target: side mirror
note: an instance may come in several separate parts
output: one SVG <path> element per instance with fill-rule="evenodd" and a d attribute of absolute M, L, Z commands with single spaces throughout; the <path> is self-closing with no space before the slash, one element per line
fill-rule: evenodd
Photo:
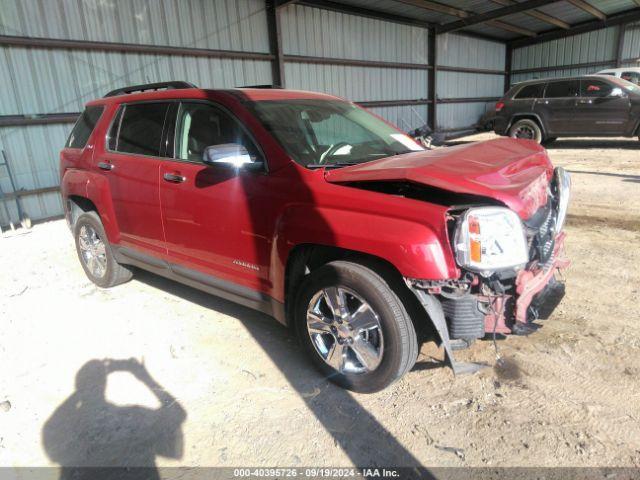
<path fill-rule="evenodd" d="M 622 88 L 617 87 L 612 89 L 609 95 L 611 97 L 624 97 L 625 95 L 624 90 L 623 92 Z"/>
<path fill-rule="evenodd" d="M 210 165 L 225 166 L 237 169 L 243 169 L 255 171 L 263 169 L 263 162 L 251 156 L 246 148 L 240 144 L 230 143 L 228 144 L 219 144 L 206 147 L 203 156 L 203 163 Z"/>

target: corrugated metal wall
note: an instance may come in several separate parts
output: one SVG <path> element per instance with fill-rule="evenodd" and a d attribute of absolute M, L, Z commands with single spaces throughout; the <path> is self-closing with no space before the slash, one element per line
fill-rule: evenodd
<path fill-rule="evenodd" d="M 634 59 L 636 60 L 624 62 L 624 66 L 635 66 L 640 67 L 640 22 L 629 25 L 625 31 L 623 50 L 622 57 L 625 59 Z"/>
<path fill-rule="evenodd" d="M 421 64 L 427 64 L 428 33 L 426 29 L 294 4 L 283 8 L 281 17 L 283 50 L 285 55 Z M 303 63 L 288 60 L 285 64 L 285 76 L 287 88 L 321 91 L 361 102 L 391 100 L 424 99 L 428 97 L 428 70 L 401 68 L 383 68 L 372 66 L 353 66 Z M 407 131 L 427 124 L 427 105 L 378 107 L 371 109 L 377 114 Z"/>
<path fill-rule="evenodd" d="M 617 48 L 617 43 L 620 27 L 616 26 L 516 49 L 513 53 L 512 67 L 515 72 L 510 80 L 515 83 L 534 78 L 563 77 L 593 73 L 605 68 L 614 67 L 616 62 Z M 628 25 L 625 34 L 622 55 L 624 59 L 640 57 L 640 31 L 637 26 Z M 602 65 L 591 67 L 561 68 L 563 66 L 588 63 L 602 62 Z M 541 69 L 545 67 L 558 67 L 541 71 L 517 73 L 517 70 L 534 69 Z"/>
<path fill-rule="evenodd" d="M 505 44 L 454 34 L 447 34 L 438 37 L 438 64 L 444 66 L 470 68 L 477 68 L 489 70 L 504 71 L 505 67 Z M 445 71 L 437 71 L 437 98 L 465 98 L 500 97 L 504 92 L 504 75 L 498 74 L 476 73 L 465 73 Z M 458 129 L 468 127 L 477 121 L 485 112 L 489 108 L 493 108 L 495 101 L 483 102 L 460 103 L 450 104 L 439 104 L 437 110 L 437 117 L 438 127 L 442 129 Z"/>
<path fill-rule="evenodd" d="M 258 52 L 268 52 L 269 46 L 265 6 L 262 0 L 140 0 L 2 0 L 0 11 L 0 34 L 4 35 L 138 44 Z M 229 87 L 242 85 L 271 83 L 271 62 L 262 60 L 224 59 L 177 55 L 164 55 L 14 47 L 2 46 L 0 52 L 0 115 L 23 115 L 81 111 L 85 102 L 119 86 L 173 79 L 187 80 L 203 87 Z M 0 127 L 0 147 L 9 157 L 18 188 L 28 190 L 58 185 L 58 154 L 71 128 L 71 123 L 15 127 Z M 63 208 L 56 192 L 22 197 L 25 210 L 33 220 L 61 214 Z M 5 193 L 11 191 L 5 168 L 0 168 L 0 186 Z M 11 216 L 17 218 L 14 201 L 7 201 Z M 0 206 L 0 224 L 7 224 L 5 210 Z"/>

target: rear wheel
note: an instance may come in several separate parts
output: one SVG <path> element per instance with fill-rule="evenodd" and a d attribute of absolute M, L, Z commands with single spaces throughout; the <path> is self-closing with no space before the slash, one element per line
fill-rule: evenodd
<path fill-rule="evenodd" d="M 90 211 L 79 216 L 74 227 L 74 234 L 77 252 L 82 266 L 88 278 L 99 287 L 108 288 L 125 282 L 131 279 L 132 273 L 130 269 L 120 264 L 115 260 L 102 225 L 100 218 L 96 212 Z"/>
<path fill-rule="evenodd" d="M 299 339 L 314 363 L 329 379 L 343 387 L 354 391 L 367 393 L 382 390 L 394 382 L 411 369 L 415 362 L 418 348 L 415 329 L 405 307 L 386 281 L 375 272 L 359 264 L 337 260 L 322 267 L 308 275 L 301 286 L 297 298 L 295 320 Z"/>
<path fill-rule="evenodd" d="M 509 136 L 513 138 L 534 140 L 538 143 L 541 143 L 543 138 L 542 131 L 538 124 L 534 120 L 528 119 L 521 119 L 514 123 L 509 130 Z"/>

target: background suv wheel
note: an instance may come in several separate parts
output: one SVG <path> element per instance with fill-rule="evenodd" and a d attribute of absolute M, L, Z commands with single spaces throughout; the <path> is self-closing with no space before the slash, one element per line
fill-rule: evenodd
<path fill-rule="evenodd" d="M 522 119 L 517 121 L 509 128 L 509 137 L 515 138 L 535 140 L 537 143 L 541 143 L 543 138 L 542 131 L 536 121 L 529 119 Z"/>
<path fill-rule="evenodd" d="M 415 329 L 405 307 L 384 279 L 373 271 L 359 264 L 343 261 L 335 261 L 323 266 L 306 277 L 301 286 L 297 298 L 295 316 L 296 328 L 300 341 L 316 366 L 334 382 L 353 391 L 369 393 L 384 389 L 402 376 L 412 368 L 416 360 L 418 348 Z"/>
<path fill-rule="evenodd" d="M 77 253 L 81 264 L 88 278 L 99 287 L 108 288 L 125 282 L 131 279 L 132 273 L 130 269 L 117 263 L 112 252 L 99 216 L 96 212 L 90 211 L 79 216 L 74 226 L 74 235 Z"/>

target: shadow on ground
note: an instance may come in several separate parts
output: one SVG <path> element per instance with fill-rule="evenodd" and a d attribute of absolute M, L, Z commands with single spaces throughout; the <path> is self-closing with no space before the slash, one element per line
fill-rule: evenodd
<path fill-rule="evenodd" d="M 51 460 L 61 465 L 60 479 L 67 480 L 102 479 L 151 480 L 160 478 L 155 461 L 157 456 L 179 459 L 183 456 L 183 439 L 181 427 L 186 418 L 186 413 L 177 400 L 157 383 L 142 364 L 135 360 L 108 360 L 90 360 L 77 372 L 75 380 L 76 390 L 55 410 L 42 429 L 42 439 L 45 450 Z M 129 372 L 152 392 L 160 403 L 160 407 L 154 409 L 138 406 L 118 406 L 107 401 L 105 397 L 107 378 L 112 372 Z M 114 467 L 122 467 L 115 470 L 99 470 L 94 467 Z M 129 467 L 146 467 L 142 469 L 129 469 Z"/>
<path fill-rule="evenodd" d="M 185 300 L 234 318 L 241 322 L 258 344 L 268 355 L 325 429 L 356 466 L 419 466 L 419 461 L 399 443 L 397 439 L 353 398 L 349 392 L 334 385 L 324 378 L 313 368 L 301 349 L 294 340 L 292 332 L 264 314 L 207 294 L 164 278 L 145 272 L 136 272 L 136 279 L 149 285 L 180 297 Z"/>

